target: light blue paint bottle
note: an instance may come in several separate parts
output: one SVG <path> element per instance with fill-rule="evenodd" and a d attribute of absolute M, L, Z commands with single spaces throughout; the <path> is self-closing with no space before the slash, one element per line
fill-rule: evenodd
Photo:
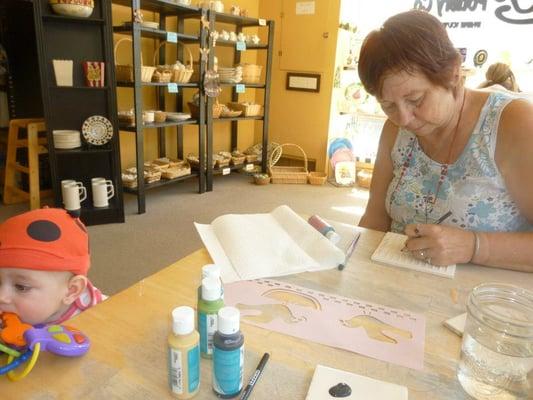
<path fill-rule="evenodd" d="M 213 389 L 217 396 L 223 398 L 232 398 L 236 396 L 241 392 L 243 385 L 244 343 L 244 337 L 240 330 L 240 313 L 238 309 L 234 307 L 224 307 L 218 311 L 218 326 L 217 331 L 214 336 L 213 345 Z"/>

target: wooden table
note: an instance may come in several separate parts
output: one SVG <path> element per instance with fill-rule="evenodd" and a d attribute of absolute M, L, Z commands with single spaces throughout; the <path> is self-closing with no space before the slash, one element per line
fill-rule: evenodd
<path fill-rule="evenodd" d="M 377 265 L 370 261 L 370 256 L 384 234 L 362 229 L 362 236 L 347 268 L 343 271 L 333 270 L 302 274 L 281 278 L 281 280 L 310 288 L 424 314 L 426 318 L 426 342 L 423 372 L 414 370 L 244 324 L 242 328 L 245 335 L 245 382 L 249 378 L 263 353 L 270 352 L 271 358 L 252 395 L 252 399 L 285 400 L 304 399 L 317 363 L 408 386 L 410 399 L 468 399 L 456 379 L 456 368 L 460 351 L 461 339 L 442 326 L 442 321 L 463 312 L 467 294 L 473 286 L 490 280 L 532 287 L 532 275 L 469 265 L 459 266 L 454 280 L 402 269 Z M 69 359 L 43 354 L 31 374 L 20 382 L 11 383 L 4 377 L 0 377 L 1 399 L 81 399 L 108 400 L 161 399 L 172 398 L 167 382 L 166 338 L 170 328 L 170 312 L 175 306 L 186 305 L 195 306 L 197 288 L 200 282 L 201 266 L 211 261 L 207 251 L 202 249 L 149 277 L 71 320 L 71 325 L 80 329 L 90 337 L 93 346 L 88 354 L 81 358 Z M 216 399 L 211 388 L 211 361 L 201 360 L 201 389 L 197 399 Z"/>

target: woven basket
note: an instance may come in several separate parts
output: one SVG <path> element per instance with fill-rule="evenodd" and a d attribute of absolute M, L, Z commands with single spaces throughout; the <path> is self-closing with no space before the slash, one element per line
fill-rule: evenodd
<path fill-rule="evenodd" d="M 116 82 L 134 82 L 134 72 L 133 65 L 129 64 L 115 64 L 116 78 Z M 144 82 L 151 82 L 153 73 L 157 69 L 154 67 L 141 65 L 141 81 Z M 115 43 L 114 50 L 114 55 L 115 61 L 117 58 L 117 50 L 120 43 L 128 41 L 132 43 L 132 38 L 122 38 Z M 141 63 L 142 65 L 142 53 L 141 55 Z"/>
<path fill-rule="evenodd" d="M 222 112 L 224 108 L 224 105 L 219 103 L 218 100 L 213 104 L 213 118 L 220 118 Z M 188 105 L 191 113 L 191 117 L 195 119 L 199 119 L 199 106 L 191 102 L 187 102 Z"/>
<path fill-rule="evenodd" d="M 181 42 L 176 43 L 182 46 L 188 53 L 189 62 L 188 65 L 186 63 L 186 69 L 176 70 L 178 69 L 167 70 L 169 69 L 164 69 L 164 71 L 169 71 L 171 74 L 170 81 L 177 83 L 188 83 L 193 75 L 193 56 L 191 50 L 187 47 Z M 153 61 L 154 65 L 157 65 L 157 56 L 162 46 L 169 42 L 163 41 L 157 47 L 154 52 Z"/>
<path fill-rule="evenodd" d="M 265 177 L 260 175 L 261 174 L 257 174 L 253 176 L 254 182 L 257 185 L 266 185 L 270 183 L 271 179 L 269 176 Z"/>
<path fill-rule="evenodd" d="M 170 83 L 173 74 L 170 70 L 156 69 L 152 76 L 152 82 L 166 83 Z"/>
<path fill-rule="evenodd" d="M 310 172 L 308 178 L 310 184 L 315 185 L 322 185 L 326 182 L 327 178 L 327 174 L 326 173 L 318 172 Z"/>
<path fill-rule="evenodd" d="M 246 64 L 241 64 L 242 70 L 242 83 L 249 84 L 255 84 L 260 83 L 261 74 L 263 66 L 262 65 L 250 64 L 244 63 Z"/>
<path fill-rule="evenodd" d="M 232 110 L 241 111 L 243 112 L 242 116 L 249 117 L 256 116 L 260 116 L 262 111 L 262 105 L 258 104 L 246 104 L 234 102 L 230 102 L 227 106 Z"/>
<path fill-rule="evenodd" d="M 272 183 L 304 184 L 307 184 L 308 176 L 308 162 L 306 153 L 300 146 L 290 143 L 286 143 L 278 146 L 271 154 L 269 159 L 268 168 Z M 291 146 L 298 148 L 302 153 L 304 157 L 304 167 L 276 166 L 273 162 L 273 158 L 279 148 L 282 152 L 283 147 Z"/>
<path fill-rule="evenodd" d="M 170 167 L 165 170 L 162 171 L 162 178 L 165 179 L 173 179 L 191 174 L 191 169 L 190 165 L 187 163 L 184 165 L 180 166 L 176 166 Z"/>

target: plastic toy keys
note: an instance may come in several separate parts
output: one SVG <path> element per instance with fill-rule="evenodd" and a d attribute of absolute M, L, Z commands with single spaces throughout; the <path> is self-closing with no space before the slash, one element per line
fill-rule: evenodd
<path fill-rule="evenodd" d="M 90 345 L 89 339 L 81 332 L 73 328 L 61 325 L 39 326 L 33 327 L 30 325 L 22 323 L 16 314 L 10 313 L 3 313 L 0 317 L 2 319 L 4 328 L 0 333 L 0 337 L 6 344 L 18 347 L 26 347 L 33 351 L 36 343 L 40 343 L 40 349 L 57 355 L 71 357 L 81 356 L 86 353 Z"/>
<path fill-rule="evenodd" d="M 47 351 L 57 355 L 71 357 L 81 356 L 87 352 L 90 346 L 90 342 L 87 336 L 74 328 L 60 325 L 53 325 L 49 326 L 30 329 L 25 335 L 29 348 L 33 349 L 35 344 L 40 342 L 42 351 Z"/>
<path fill-rule="evenodd" d="M 3 326 L 3 328 L 0 332 L 0 339 L 4 342 L 18 347 L 22 347 L 26 345 L 26 342 L 23 335 L 28 330 L 32 328 L 32 326 L 21 322 L 18 316 L 13 313 L 5 312 L 0 314 L 0 316 L 2 323 L 0 327 Z"/>

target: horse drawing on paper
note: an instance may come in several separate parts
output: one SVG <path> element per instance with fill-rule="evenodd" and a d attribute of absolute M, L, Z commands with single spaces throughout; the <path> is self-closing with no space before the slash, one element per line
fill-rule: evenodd
<path fill-rule="evenodd" d="M 412 339 L 412 332 L 398 328 L 369 315 L 359 315 L 346 320 L 340 320 L 342 325 L 348 328 L 363 328 L 369 338 L 387 343 L 397 344 L 399 342 L 385 332 L 390 332 L 407 339 Z"/>

